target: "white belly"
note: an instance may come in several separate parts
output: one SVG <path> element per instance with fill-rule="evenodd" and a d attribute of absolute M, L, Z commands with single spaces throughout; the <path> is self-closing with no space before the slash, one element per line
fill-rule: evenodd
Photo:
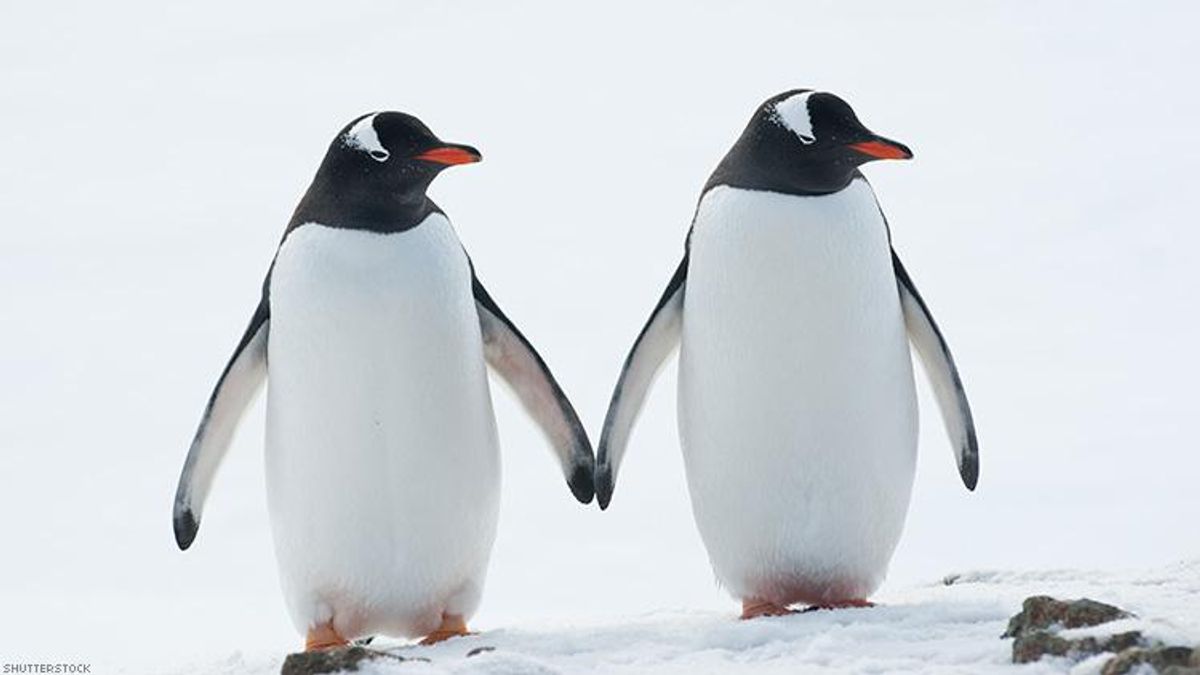
<path fill-rule="evenodd" d="M 737 597 L 812 603 L 864 598 L 881 584 L 904 523 L 915 469 L 917 418 L 911 362 L 885 227 L 868 184 L 858 179 L 842 192 L 820 197 L 802 197 L 718 187 L 703 198 L 694 225 L 684 303 L 679 382 L 679 424 L 695 518 L 719 580 Z"/>
<path fill-rule="evenodd" d="M 386 235 L 307 224 L 291 232 L 281 247 L 271 276 L 266 459 L 268 500 L 282 584 L 292 618 L 300 631 L 331 620 L 345 637 L 374 633 L 415 636 L 435 629 L 442 611 L 470 615 L 477 605 L 496 528 L 500 475 L 497 440 L 468 261 L 447 219 L 435 213 L 422 224 L 405 232 Z"/>

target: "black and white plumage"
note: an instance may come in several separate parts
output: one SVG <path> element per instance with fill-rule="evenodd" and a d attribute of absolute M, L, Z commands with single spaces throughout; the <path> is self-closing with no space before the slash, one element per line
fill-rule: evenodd
<path fill-rule="evenodd" d="M 608 506 L 635 419 L 656 374 L 675 348 L 680 348 L 679 426 L 694 515 L 718 579 L 738 598 L 781 606 L 795 602 L 822 604 L 863 600 L 880 584 L 903 526 L 915 468 L 917 414 L 909 342 L 916 348 L 933 383 L 966 487 L 976 487 L 978 456 L 974 427 L 960 379 L 944 339 L 891 246 L 888 227 L 873 191 L 857 167 L 870 160 L 911 158 L 907 147 L 868 131 L 846 103 L 830 93 L 794 89 L 765 101 L 704 187 L 680 265 L 627 358 L 611 400 L 598 448 L 596 489 L 602 509 Z"/>
<path fill-rule="evenodd" d="M 910 342 L 920 358 L 941 413 L 947 435 L 950 440 L 961 479 L 968 490 L 974 490 L 978 481 L 979 465 L 978 444 L 974 422 L 963 384 L 948 345 L 929 310 L 893 248 L 893 264 L 901 295 L 901 303 Z"/>
<path fill-rule="evenodd" d="M 445 615 L 469 617 L 477 607 L 496 527 L 500 479 L 498 444 L 486 372 L 487 366 L 512 388 L 555 452 L 573 495 L 584 504 L 593 496 L 593 457 L 590 443 L 574 409 L 543 360 L 484 288 L 445 214 L 425 195 L 429 183 L 447 166 L 478 161 L 480 154 L 471 147 L 444 143 L 413 116 L 386 111 L 359 117 L 337 135 L 286 229 L 250 325 L 214 390 L 186 460 L 173 508 L 176 540 L 182 550 L 192 545 L 212 479 L 243 412 L 264 380 L 268 380 L 266 453 L 268 503 L 283 588 L 291 616 L 301 632 L 325 625 L 346 640 L 364 634 L 421 635 L 434 630 Z"/>

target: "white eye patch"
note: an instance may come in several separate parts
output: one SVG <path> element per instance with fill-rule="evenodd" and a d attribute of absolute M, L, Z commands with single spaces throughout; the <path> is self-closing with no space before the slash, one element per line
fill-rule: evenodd
<path fill-rule="evenodd" d="M 381 162 L 387 161 L 390 156 L 389 151 L 383 147 L 379 139 L 373 123 L 377 113 L 365 117 L 354 124 L 344 137 L 343 142 L 348 147 L 360 150 L 367 153 L 375 160 Z"/>
<path fill-rule="evenodd" d="M 772 114 L 772 119 L 797 135 L 801 142 L 806 145 L 814 143 L 816 139 L 813 131 L 808 104 L 810 96 L 818 92 L 810 91 L 801 93 L 774 104 Z"/>

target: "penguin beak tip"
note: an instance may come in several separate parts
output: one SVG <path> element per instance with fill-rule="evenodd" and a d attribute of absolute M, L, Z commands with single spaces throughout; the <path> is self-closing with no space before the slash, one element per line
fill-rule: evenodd
<path fill-rule="evenodd" d="M 462 145 L 446 145 L 431 149 L 416 156 L 415 159 L 427 161 L 448 166 L 477 163 L 483 159 L 481 153 L 473 147 Z"/>
<path fill-rule="evenodd" d="M 913 158 L 913 152 L 906 146 L 898 142 L 878 137 L 873 140 L 849 144 L 851 149 L 875 159 L 891 159 L 908 160 Z"/>

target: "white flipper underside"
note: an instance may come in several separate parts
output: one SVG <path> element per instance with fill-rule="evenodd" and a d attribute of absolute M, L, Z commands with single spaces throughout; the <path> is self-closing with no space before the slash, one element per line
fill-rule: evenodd
<path fill-rule="evenodd" d="M 610 402 L 598 448 L 597 465 L 597 490 L 600 506 L 606 508 L 633 429 L 651 387 L 667 360 L 678 349 L 683 322 L 683 303 L 687 262 L 686 256 L 627 357 Z"/>
<path fill-rule="evenodd" d="M 267 349 L 269 320 L 260 320 L 257 312 L 249 328 L 250 334 L 232 358 L 211 396 L 198 429 L 188 453 L 177 490 L 174 507 L 174 519 L 177 544 L 185 550 L 192 542 L 216 473 L 226 453 L 240 420 L 260 389 L 267 376 Z"/>
<path fill-rule="evenodd" d="M 978 450 L 973 418 L 958 371 L 948 348 L 934 320 L 897 256 L 893 254 L 902 307 L 909 340 L 920 359 L 938 405 L 960 474 L 968 489 L 974 489 L 978 475 Z"/>
<path fill-rule="evenodd" d="M 575 411 L 539 355 L 496 306 L 476 280 L 476 306 L 479 316 L 486 361 L 493 371 L 507 385 L 542 432 L 559 462 L 564 475 L 579 500 L 586 503 L 592 499 L 593 456 L 589 441 Z"/>

